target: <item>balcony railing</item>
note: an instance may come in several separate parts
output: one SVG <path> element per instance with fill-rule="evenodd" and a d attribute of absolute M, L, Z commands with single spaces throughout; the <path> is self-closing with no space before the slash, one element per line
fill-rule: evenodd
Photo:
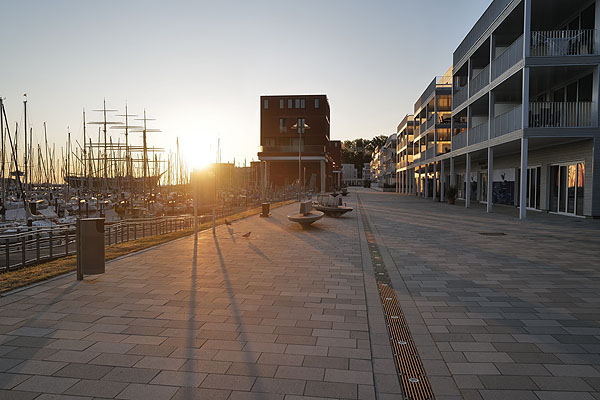
<path fill-rule="evenodd" d="M 492 132 L 492 137 L 498 137 L 520 129 L 522 128 L 522 106 L 520 105 L 505 113 L 500 115 L 494 119 L 494 126 Z"/>
<path fill-rule="evenodd" d="M 586 29 L 582 30 L 564 30 L 542 31 L 531 31 L 531 56 L 561 56 L 598 54 L 598 31 L 594 29 Z"/>
<path fill-rule="evenodd" d="M 521 36 L 516 40 L 501 54 L 492 62 L 492 80 L 496 79 L 513 66 L 523 59 L 523 36 Z"/>
<path fill-rule="evenodd" d="M 468 144 L 473 145 L 484 141 L 488 139 L 488 135 L 489 125 L 487 121 L 483 123 L 469 129 L 468 132 Z"/>
<path fill-rule="evenodd" d="M 452 137 L 452 150 L 457 150 L 466 146 L 467 142 L 467 132 L 463 132 Z"/>
<path fill-rule="evenodd" d="M 489 64 L 484 68 L 474 77 L 471 80 L 469 88 L 470 92 L 470 97 L 477 93 L 487 85 L 489 84 Z"/>
<path fill-rule="evenodd" d="M 592 127 L 595 123 L 593 112 L 594 106 L 594 102 L 530 102 L 529 123 L 529 127 Z"/>
<path fill-rule="evenodd" d="M 432 147 L 427 148 L 425 152 L 425 159 L 430 159 L 435 157 L 435 147 L 432 146 Z"/>
<path fill-rule="evenodd" d="M 435 117 L 434 119 L 433 114 L 428 118 L 427 123 L 427 128 L 429 128 L 433 126 L 435 122 Z"/>
<path fill-rule="evenodd" d="M 427 128 L 427 121 L 425 120 L 420 124 L 419 133 L 421 134 L 425 132 Z"/>
<path fill-rule="evenodd" d="M 265 153 L 299 153 L 298 145 L 281 145 L 277 146 L 261 146 L 258 152 Z M 301 145 L 300 149 L 302 153 L 319 154 L 324 154 L 326 151 L 326 146 L 322 145 Z"/>
<path fill-rule="evenodd" d="M 457 89 L 453 97 L 453 106 L 455 107 L 460 105 L 465 102 L 468 98 L 468 93 L 467 86 L 464 86 L 464 87 Z"/>

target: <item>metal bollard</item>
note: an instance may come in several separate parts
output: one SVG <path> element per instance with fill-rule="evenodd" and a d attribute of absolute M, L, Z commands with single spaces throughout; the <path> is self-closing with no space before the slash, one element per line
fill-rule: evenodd
<path fill-rule="evenodd" d="M 6 255 L 5 253 L 6 265 L 6 270 L 9 271 L 10 269 L 10 246 L 9 239 L 5 239 L 5 249 Z"/>
<path fill-rule="evenodd" d="M 24 235 L 22 238 L 22 264 L 23 268 L 25 266 L 26 258 L 26 238 Z"/>
<path fill-rule="evenodd" d="M 53 256 L 53 230 L 50 230 L 49 235 L 49 257 L 52 258 Z"/>
<path fill-rule="evenodd" d="M 40 261 L 41 256 L 40 251 L 40 235 L 38 231 L 36 234 L 36 257 L 38 264 Z"/>

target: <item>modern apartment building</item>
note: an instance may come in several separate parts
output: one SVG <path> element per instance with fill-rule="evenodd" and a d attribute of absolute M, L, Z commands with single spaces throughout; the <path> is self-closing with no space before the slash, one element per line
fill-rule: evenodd
<path fill-rule="evenodd" d="M 273 186 L 281 186 L 298 183 L 298 168 L 299 150 L 301 154 L 301 173 L 303 186 L 308 190 L 312 189 L 317 192 L 325 192 L 337 184 L 338 178 L 333 172 L 341 169 L 341 142 L 330 140 L 330 109 L 328 100 L 326 95 L 283 95 L 279 96 L 260 96 L 260 141 L 261 147 L 258 153 L 258 158 L 266 163 L 266 181 Z"/>
<path fill-rule="evenodd" d="M 409 178 L 409 169 L 413 165 L 414 147 L 414 119 L 413 115 L 406 115 L 397 128 L 397 148 L 396 152 L 397 158 L 396 178 L 397 186 L 397 191 L 403 193 L 408 193 L 410 181 Z M 410 174 L 415 175 L 411 168 Z"/>
<path fill-rule="evenodd" d="M 456 186 L 467 207 L 474 201 L 485 202 L 490 213 L 494 204 L 518 205 L 521 218 L 525 218 L 528 210 L 539 210 L 569 215 L 600 217 L 600 140 L 598 98 L 600 90 L 600 3 L 581 0 L 494 0 L 454 52 L 451 79 L 434 80 L 415 105 L 414 116 L 413 163 L 408 162 L 399 189 L 401 193 L 414 193 L 437 200 L 445 198 L 445 190 L 450 184 Z M 429 126 L 430 113 L 434 114 L 435 128 Z M 399 139 L 399 143 L 410 140 L 408 133 Z M 402 172 L 404 167 L 399 158 L 397 171 Z"/>
<path fill-rule="evenodd" d="M 396 155 L 397 145 L 396 134 L 391 134 L 387 139 L 381 150 L 381 154 L 380 156 L 382 167 L 382 178 L 384 186 L 393 188 L 396 184 L 396 178 L 397 160 Z"/>

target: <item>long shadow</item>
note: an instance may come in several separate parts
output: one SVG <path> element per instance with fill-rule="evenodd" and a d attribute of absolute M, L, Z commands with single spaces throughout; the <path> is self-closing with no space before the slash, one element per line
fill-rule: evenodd
<path fill-rule="evenodd" d="M 191 332 L 195 332 L 194 325 L 196 309 L 197 270 L 198 240 L 198 232 L 196 232 L 194 236 L 194 242 L 192 264 L 192 268 L 190 290 L 189 309 L 188 332 L 187 342 L 186 346 L 187 350 L 187 360 L 193 360 L 193 351 L 195 344 L 196 335 Z M 186 387 L 192 387 L 192 381 L 191 374 L 186 374 L 184 381 Z M 184 395 L 186 399 L 192 400 L 195 397 L 191 391 L 185 391 Z"/>
<path fill-rule="evenodd" d="M 258 255 L 268 261 L 272 263 L 272 260 L 266 255 L 257 247 L 253 244 L 249 242 L 248 245 L 248 247 L 252 250 Z"/>
<path fill-rule="evenodd" d="M 243 328 L 244 323 L 241 317 L 242 313 L 238 305 L 233 288 L 232 288 L 227 267 L 221 250 L 217 236 L 213 235 L 214 242 L 216 251 L 218 256 L 226 291 L 230 299 L 230 305 L 233 311 L 233 315 L 237 324 L 240 328 L 240 334 L 237 340 L 247 344 L 243 347 L 243 351 L 250 376 L 256 378 L 260 377 L 258 368 L 256 366 L 255 361 L 250 355 L 252 352 L 251 343 L 248 339 Z M 254 392 L 262 393 L 263 391 L 259 380 L 255 380 L 252 390 Z"/>
<path fill-rule="evenodd" d="M 565 344 L 557 336 L 594 336 L 585 334 L 581 335 L 572 334 L 565 330 L 561 333 L 552 332 L 540 333 L 543 328 L 532 326 L 535 332 L 527 330 L 528 326 L 522 321 L 529 318 L 526 314 L 543 314 L 545 310 L 552 315 L 554 320 L 563 321 L 572 320 L 577 313 L 575 309 L 570 315 L 558 310 L 563 307 L 543 305 L 542 301 L 535 303 L 507 293 L 508 289 L 501 288 L 496 285 L 486 285 L 458 274 L 454 274 L 435 262 L 419 256 L 413 251 L 408 250 L 409 260 L 412 265 L 426 266 L 428 272 L 414 273 L 410 271 L 412 281 L 425 280 L 434 280 L 430 276 L 447 281 L 450 284 L 442 289 L 450 296 L 439 298 L 449 306 L 443 308 L 459 307 L 467 312 L 511 313 L 511 308 L 525 313 L 524 318 L 495 319 L 495 324 L 501 324 L 521 332 L 509 332 L 518 334 L 533 335 L 546 334 L 553 337 L 558 343 L 549 343 L 559 346 Z M 537 268 L 551 272 L 563 272 L 565 270 L 553 265 L 541 265 L 535 261 L 519 258 L 513 253 L 495 253 L 465 242 L 461 242 L 456 245 L 464 253 L 470 253 L 477 252 L 478 259 L 484 260 L 492 257 L 496 260 L 495 264 L 502 264 L 506 261 L 511 261 L 507 270 L 501 270 L 495 271 L 500 274 L 510 275 L 511 270 L 518 266 L 529 269 L 528 275 L 534 274 L 533 268 Z M 373 222 L 372 229 L 377 230 L 384 241 L 381 245 L 386 247 L 394 262 L 393 266 L 404 280 L 407 272 L 402 270 L 402 265 L 398 263 L 398 257 L 388 245 L 386 238 L 392 236 L 389 232 L 390 226 L 383 225 L 384 232 L 376 221 L 380 216 L 369 213 Z M 467 297 L 471 297 L 475 292 L 478 296 L 493 297 L 493 302 L 505 302 L 511 306 L 494 306 L 486 307 L 476 302 L 471 305 L 459 299 L 461 292 Z M 410 248 L 411 232 L 425 227 L 404 220 L 401 221 L 403 228 L 400 235 L 395 238 Z M 551 292 L 540 294 L 553 304 L 564 302 L 562 289 L 557 296 Z M 593 321 L 577 319 L 577 328 L 598 328 L 599 324 Z M 410 297 L 421 296 L 418 292 L 429 291 L 427 287 L 415 289 L 414 286 L 406 285 Z M 449 235 L 450 231 L 435 229 L 427 225 L 429 238 L 440 234 Z M 583 276 L 588 279 L 593 278 L 578 271 L 568 270 L 571 274 Z M 571 356 L 587 361 L 582 354 L 567 353 Z M 572 326 L 562 324 L 557 328 L 568 328 Z M 578 298 L 573 298 L 571 302 L 576 303 Z M 533 263 L 532 267 L 522 267 Z M 365 206 L 365 212 L 371 207 Z M 401 222 L 397 218 L 392 222 Z M 580 344 L 594 344 L 590 342 Z M 590 351 L 582 347 L 586 352 Z M 514 268 L 509 266 L 515 264 Z M 532 311 L 523 311 L 527 309 Z"/>

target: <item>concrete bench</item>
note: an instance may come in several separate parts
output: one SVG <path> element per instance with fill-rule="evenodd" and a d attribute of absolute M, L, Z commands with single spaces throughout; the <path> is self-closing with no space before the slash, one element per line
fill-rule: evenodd
<path fill-rule="evenodd" d="M 289 221 L 298 223 L 303 227 L 301 228 L 306 228 L 316 221 L 323 217 L 324 213 L 320 211 L 312 211 L 312 201 L 305 201 L 300 203 L 300 208 L 299 213 L 287 215 Z"/>

